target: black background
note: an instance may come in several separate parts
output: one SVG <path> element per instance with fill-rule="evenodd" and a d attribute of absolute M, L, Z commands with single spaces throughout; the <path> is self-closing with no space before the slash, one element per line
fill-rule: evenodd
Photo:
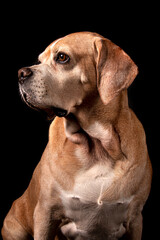
<path fill-rule="evenodd" d="M 129 89 L 129 99 L 130 105 L 142 123 L 146 131 L 148 148 L 153 167 L 153 178 L 151 194 L 143 210 L 144 222 L 143 239 L 153 239 L 157 237 L 159 232 L 158 224 L 159 210 L 159 199 L 160 179 L 159 175 L 160 171 L 159 156 L 159 79 L 159 43 L 158 34 L 159 30 L 158 5 L 146 3 L 143 5 L 130 1 L 128 5 L 113 3 L 111 7 L 107 2 L 94 2 L 90 3 L 74 2 L 70 3 L 66 2 L 61 2 L 58 4 L 54 3 L 42 2 L 35 6 L 31 3 L 27 2 L 16 6 L 11 3 L 5 4 L 1 9 L 1 72 L 0 93 L 1 99 L 0 103 L 1 111 L 1 151 L 0 168 L 1 172 L 0 191 L 0 226 L 13 201 L 21 195 L 27 187 L 34 169 L 37 164 L 46 145 L 48 138 L 48 134 L 49 122 L 41 116 L 41 114 L 27 107 L 22 101 L 18 90 L 17 75 L 18 68 L 31 65 L 36 62 L 38 54 L 42 52 L 52 41 L 69 33 L 80 31 L 91 31 L 96 32 L 110 39 L 127 52 L 139 67 L 139 74 Z"/>

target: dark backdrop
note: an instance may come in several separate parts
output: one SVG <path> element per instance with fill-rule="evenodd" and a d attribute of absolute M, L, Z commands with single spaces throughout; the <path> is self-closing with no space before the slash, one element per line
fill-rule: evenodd
<path fill-rule="evenodd" d="M 0 161 L 1 179 L 0 198 L 1 202 L 0 207 L 0 226 L 13 201 L 21 195 L 28 185 L 33 171 L 39 160 L 48 140 L 48 134 L 49 122 L 41 116 L 41 114 L 27 107 L 21 100 L 18 89 L 17 78 L 17 72 L 20 67 L 32 65 L 36 61 L 38 54 L 44 50 L 46 46 L 56 39 L 72 32 L 83 31 L 94 31 L 110 39 L 127 52 L 139 67 L 139 74 L 129 89 L 129 99 L 130 105 L 143 124 L 146 132 L 149 152 L 153 167 L 153 176 L 152 191 L 143 211 L 144 220 L 143 239 L 154 239 L 159 230 L 158 227 L 158 219 L 159 203 L 158 198 L 160 186 L 159 141 L 158 143 L 159 127 L 158 123 L 159 111 L 159 62 L 158 17 L 157 6 L 147 4 L 139 6 L 139 4 L 131 1 L 128 5 L 117 5 L 115 2 L 111 7 L 105 0 L 103 4 L 100 2 L 90 3 L 74 2 L 70 4 L 62 1 L 58 6 L 53 2 L 51 6 L 46 2 L 39 3 L 39 5 L 34 6 L 29 2 L 17 5 L 6 3 L 1 9 L 1 85 L 1 100 L 0 104 L 1 108 L 1 157 Z"/>

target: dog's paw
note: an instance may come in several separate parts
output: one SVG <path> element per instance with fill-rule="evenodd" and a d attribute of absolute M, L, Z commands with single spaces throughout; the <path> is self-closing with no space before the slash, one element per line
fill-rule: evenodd
<path fill-rule="evenodd" d="M 77 235 L 78 234 L 76 224 L 73 222 L 71 222 L 61 227 L 61 230 L 63 234 L 67 237 L 74 237 L 74 239 Z"/>

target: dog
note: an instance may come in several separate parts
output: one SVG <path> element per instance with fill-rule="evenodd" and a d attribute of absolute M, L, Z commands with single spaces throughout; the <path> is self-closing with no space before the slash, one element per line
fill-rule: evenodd
<path fill-rule="evenodd" d="M 28 188 L 21 197 L 14 201 L 11 208 L 4 221 L 2 235 L 4 240 L 28 240 L 33 238 L 37 240 L 65 239 L 84 240 L 115 240 L 119 239 L 140 240 L 142 233 L 142 209 L 150 193 L 152 174 L 152 169 L 147 149 L 145 132 L 142 125 L 128 105 L 127 89 L 131 84 L 138 73 L 137 66 L 125 52 L 118 46 L 97 33 L 84 32 L 70 34 L 51 43 L 44 52 L 39 55 L 39 64 L 23 68 L 18 71 L 19 87 L 22 98 L 31 108 L 45 112 L 52 122 L 49 129 L 49 140 L 41 159 L 36 168 Z"/>

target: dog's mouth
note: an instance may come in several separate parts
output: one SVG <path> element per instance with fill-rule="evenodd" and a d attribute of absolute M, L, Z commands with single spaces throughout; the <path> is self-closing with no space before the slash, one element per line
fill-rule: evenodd
<path fill-rule="evenodd" d="M 54 116 L 62 117 L 66 117 L 68 115 L 68 111 L 64 109 L 55 107 L 53 106 L 40 106 L 39 104 L 35 103 L 34 102 L 27 93 L 20 88 L 20 92 L 23 100 L 29 107 L 42 113 L 46 115 L 49 120 L 52 120 L 56 117 Z"/>

